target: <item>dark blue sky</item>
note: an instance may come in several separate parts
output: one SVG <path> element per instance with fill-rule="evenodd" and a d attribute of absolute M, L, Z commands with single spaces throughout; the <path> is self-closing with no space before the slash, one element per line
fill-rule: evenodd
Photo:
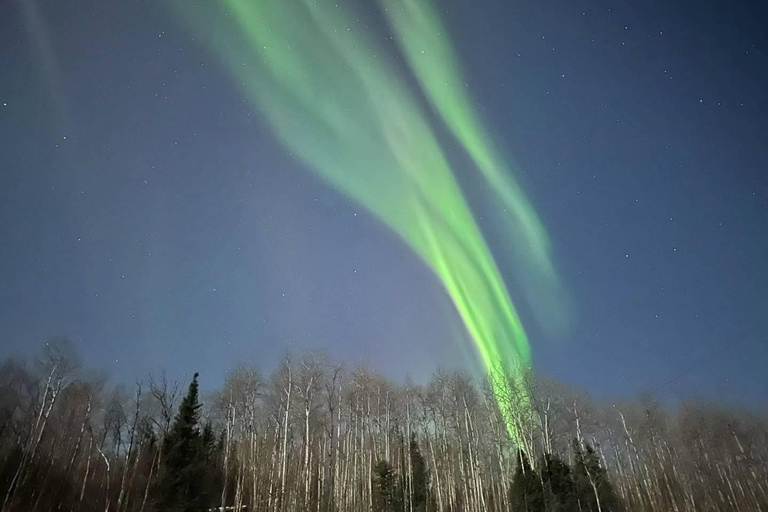
<path fill-rule="evenodd" d="M 467 343 L 457 338 L 460 322 L 437 281 L 407 247 L 358 206 L 328 188 L 284 151 L 214 57 L 158 1 L 8 0 L 0 8 L 0 356 L 33 353 L 52 335 L 63 334 L 75 340 L 88 365 L 105 369 L 117 379 L 129 380 L 162 366 L 177 374 L 200 370 L 210 386 L 220 382 L 229 368 L 250 360 L 269 370 L 286 349 L 320 348 L 347 364 L 367 363 L 395 378 L 425 379 L 436 366 L 464 367 Z M 600 396 L 622 396 L 653 389 L 667 398 L 694 395 L 765 405 L 768 392 L 768 63 L 765 8 L 761 2 L 564 2 L 478 0 L 439 2 L 464 66 L 470 89 L 502 149 L 517 163 L 521 179 L 551 234 L 557 265 L 572 304 L 571 330 L 555 339 L 527 320 L 537 369 L 565 382 L 583 385 Z M 508 267 L 500 232 L 484 225 L 502 272 Z M 480 197 L 471 182 L 464 183 L 469 197 Z"/>

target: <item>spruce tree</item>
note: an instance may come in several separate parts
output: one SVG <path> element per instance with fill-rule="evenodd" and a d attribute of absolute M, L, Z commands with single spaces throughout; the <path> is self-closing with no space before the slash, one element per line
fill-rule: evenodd
<path fill-rule="evenodd" d="M 510 501 L 512 508 L 515 512 L 544 512 L 544 491 L 541 479 L 537 472 L 532 468 L 526 455 L 522 450 L 519 450 L 517 458 L 518 462 L 515 474 L 512 481 L 510 489 Z"/>
<path fill-rule="evenodd" d="M 397 476 L 392 466 L 388 461 L 380 460 L 374 465 L 372 478 L 373 498 L 373 512 L 395 512 L 398 508 L 398 500 L 396 498 L 397 490 L 396 485 Z"/>
<path fill-rule="evenodd" d="M 198 382 L 198 375 L 196 372 L 187 393 L 180 406 L 169 433 L 164 440 L 163 451 L 163 471 L 159 487 L 159 500 L 163 510 L 180 511 L 188 511 L 204 509 L 209 507 L 212 494 L 211 484 L 212 478 L 210 467 L 211 448 L 213 444 L 213 438 L 210 426 L 203 432 L 200 431 L 200 410 Z"/>
<path fill-rule="evenodd" d="M 427 488 L 428 482 L 427 467 L 424 459 L 420 452 L 420 450 L 415 433 L 412 433 L 410 443 L 410 456 L 412 476 L 412 492 L 411 501 L 413 511 L 418 512 L 426 511 L 427 497 Z"/>
<path fill-rule="evenodd" d="M 601 466 L 599 457 L 593 448 L 589 443 L 584 443 L 584 449 L 577 439 L 573 443 L 574 461 L 573 476 L 579 503 L 582 510 L 593 512 L 615 512 L 620 510 L 620 503 L 605 469 Z"/>
<path fill-rule="evenodd" d="M 541 478 L 544 491 L 544 509 L 548 512 L 575 512 L 579 511 L 578 502 L 575 491 L 575 487 L 569 466 L 554 454 L 545 454 L 542 459 L 541 464 Z"/>

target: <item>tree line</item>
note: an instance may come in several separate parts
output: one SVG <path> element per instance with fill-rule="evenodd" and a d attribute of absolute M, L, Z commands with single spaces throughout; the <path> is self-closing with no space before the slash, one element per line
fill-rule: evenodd
<path fill-rule="evenodd" d="M 616 404 L 596 401 L 585 392 L 526 371 L 523 379 L 497 375 L 480 382 L 461 372 L 436 372 L 426 385 L 399 385 L 368 369 L 347 369 L 314 352 L 286 358 L 267 376 L 251 365 L 232 370 L 218 392 L 200 396 L 198 373 L 188 382 L 177 382 L 162 372 L 144 376 L 131 387 L 109 384 L 104 377 L 80 367 L 77 353 L 65 338 L 51 339 L 33 363 L 8 358 L 0 368 L 0 512 L 37 510 L 123 512 L 229 510 L 265 511 L 502 512 L 768 511 L 768 418 L 765 414 L 693 401 L 668 409 L 646 396 Z M 502 393 L 500 399 L 492 392 L 490 378 Z M 517 435 L 510 439 L 509 425 Z"/>

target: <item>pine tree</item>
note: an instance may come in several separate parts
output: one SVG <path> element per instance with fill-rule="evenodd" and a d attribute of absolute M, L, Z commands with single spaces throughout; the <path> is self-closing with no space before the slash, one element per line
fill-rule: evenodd
<path fill-rule="evenodd" d="M 593 512 L 615 512 L 620 510 L 619 501 L 605 469 L 601 466 L 599 458 L 590 443 L 584 443 L 584 449 L 577 439 L 573 441 L 574 463 L 573 476 L 579 502 L 582 510 Z"/>
<path fill-rule="evenodd" d="M 545 454 L 542 459 L 541 464 L 541 479 L 544 490 L 544 509 L 548 512 L 578 512 L 579 510 L 575 487 L 569 466 L 554 454 Z"/>
<path fill-rule="evenodd" d="M 544 509 L 544 491 L 541 478 L 531 466 L 525 453 L 520 449 L 517 456 L 518 464 L 510 488 L 510 501 L 512 508 L 515 512 L 542 512 Z"/>
<path fill-rule="evenodd" d="M 213 437 L 209 424 L 201 434 L 200 427 L 200 409 L 198 383 L 198 375 L 196 372 L 187 393 L 180 406 L 169 433 L 164 442 L 163 474 L 159 486 L 159 499 L 163 510 L 186 511 L 205 509 L 210 505 L 212 493 L 212 477 L 210 459 L 212 455 Z"/>
<path fill-rule="evenodd" d="M 415 433 L 412 433 L 410 443 L 410 456 L 412 475 L 412 493 L 411 500 L 413 512 L 422 512 L 426 510 L 427 498 L 427 491 L 428 479 L 426 462 L 421 454 Z"/>
<path fill-rule="evenodd" d="M 383 459 L 374 464 L 372 481 L 373 495 L 373 512 L 394 512 L 399 510 L 397 496 L 397 476 L 391 464 Z"/>

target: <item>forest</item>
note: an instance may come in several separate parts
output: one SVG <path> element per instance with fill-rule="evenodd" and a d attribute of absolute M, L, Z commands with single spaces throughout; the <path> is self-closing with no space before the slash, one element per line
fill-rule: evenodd
<path fill-rule="evenodd" d="M 459 371 L 437 371 L 425 385 L 400 385 L 367 368 L 348 369 L 321 354 L 309 352 L 285 357 L 270 373 L 247 365 L 232 370 L 217 392 L 201 394 L 199 387 L 206 369 L 180 382 L 160 370 L 138 377 L 133 385 L 111 384 L 103 374 L 82 367 L 74 346 L 66 338 L 53 338 L 31 360 L 7 359 L 0 369 L 0 511 L 86 511 L 123 512 L 229 510 L 260 511 L 492 512 L 731 511 L 743 512 L 768 510 L 768 414 L 693 400 L 666 407 L 649 395 L 608 404 L 583 391 L 527 371 L 522 379 L 497 375 L 481 381 Z M 490 378 L 501 379 L 504 391 L 498 401 L 491 389 Z"/>

